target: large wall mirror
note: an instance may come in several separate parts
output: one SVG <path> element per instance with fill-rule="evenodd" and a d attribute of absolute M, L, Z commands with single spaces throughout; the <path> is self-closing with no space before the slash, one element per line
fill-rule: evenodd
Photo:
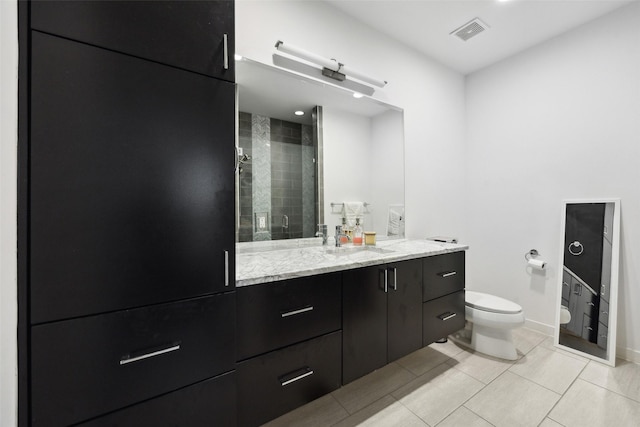
<path fill-rule="evenodd" d="M 620 227 L 620 199 L 564 201 L 562 220 L 563 230 L 561 257 L 562 271 L 556 320 L 556 345 L 569 351 L 615 366 L 619 245 Z"/>
<path fill-rule="evenodd" d="M 345 203 L 350 207 L 362 203 L 361 220 L 365 231 L 375 231 L 378 236 L 404 236 L 404 154 L 403 113 L 401 109 L 366 97 L 355 98 L 351 91 L 280 68 L 244 58 L 236 62 L 236 79 L 238 86 L 238 132 L 239 164 L 236 183 L 237 242 L 245 242 L 314 237 L 319 223 L 327 224 L 331 236 L 337 225 L 341 225 Z"/>

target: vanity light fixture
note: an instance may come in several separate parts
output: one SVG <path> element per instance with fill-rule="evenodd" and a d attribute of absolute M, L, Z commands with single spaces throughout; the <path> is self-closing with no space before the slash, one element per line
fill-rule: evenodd
<path fill-rule="evenodd" d="M 275 46 L 278 51 L 291 55 L 308 62 L 322 67 L 322 75 L 341 82 L 345 81 L 345 79 L 354 79 L 382 88 L 387 84 L 387 81 L 368 76 L 352 69 L 346 66 L 335 59 L 328 59 L 300 48 L 284 42 L 279 39 Z"/>

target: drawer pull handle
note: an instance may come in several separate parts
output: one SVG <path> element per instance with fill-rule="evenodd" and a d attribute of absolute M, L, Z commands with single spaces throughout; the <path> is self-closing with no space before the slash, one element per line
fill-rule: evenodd
<path fill-rule="evenodd" d="M 281 317 L 284 318 L 295 315 L 311 311 L 315 308 L 312 306 L 308 306 L 310 307 L 307 307 L 287 312 L 281 313 Z"/>
<path fill-rule="evenodd" d="M 608 315 L 608 312 L 606 311 L 602 311 L 602 314 L 607 315 Z"/>
<path fill-rule="evenodd" d="M 176 351 L 180 349 L 180 344 L 175 344 L 170 347 L 154 351 L 137 356 L 133 357 L 129 355 L 123 356 L 119 363 L 120 365 L 124 365 L 135 362 L 150 358 L 171 352 Z"/>
<path fill-rule="evenodd" d="M 438 317 L 440 320 L 445 321 L 450 319 L 456 316 L 458 314 L 456 313 L 447 312 L 440 315 Z"/>
<path fill-rule="evenodd" d="M 563 286 L 567 286 L 568 288 L 569 284 L 567 282 L 563 282 Z"/>
<path fill-rule="evenodd" d="M 587 301 L 587 305 L 591 306 L 595 306 L 595 304 L 594 303 L 589 301 L 588 303 Z"/>
<path fill-rule="evenodd" d="M 307 371 L 290 379 L 283 381 L 281 378 L 280 380 L 283 387 L 298 381 L 314 374 L 314 371 L 307 367 L 307 368 L 304 369 Z"/>
<path fill-rule="evenodd" d="M 224 274 L 224 286 L 227 287 L 229 286 L 229 251 L 225 249 L 224 254 L 224 261 L 225 265 Z"/>
<path fill-rule="evenodd" d="M 228 34 L 224 33 L 223 36 L 223 68 L 226 70 L 230 69 L 229 68 L 229 62 L 228 41 Z"/>
<path fill-rule="evenodd" d="M 444 278 L 456 275 L 458 273 L 455 271 L 451 271 L 449 272 L 440 273 L 437 275 L 439 275 L 443 278 Z"/>
<path fill-rule="evenodd" d="M 593 328 L 589 326 L 587 326 L 584 328 L 590 331 L 593 331 Z"/>

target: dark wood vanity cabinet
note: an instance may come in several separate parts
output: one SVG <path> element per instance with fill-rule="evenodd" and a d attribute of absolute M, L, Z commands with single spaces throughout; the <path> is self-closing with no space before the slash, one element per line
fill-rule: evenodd
<path fill-rule="evenodd" d="M 247 406 L 238 413 L 239 426 L 252 426 L 259 425 L 338 388 L 341 383 L 341 364 L 342 328 L 341 292 L 342 286 L 340 273 L 325 274 L 237 288 L 237 309 L 238 401 Z"/>
<path fill-rule="evenodd" d="M 166 1 L 162 0 L 146 1 L 123 0 L 119 1 L 74 0 L 60 1 L 32 1 L 31 25 L 33 29 L 104 48 L 233 82 L 235 74 L 234 67 L 234 4 L 233 0 L 213 1 Z"/>
<path fill-rule="evenodd" d="M 19 252 L 29 260 L 20 264 L 20 376 L 19 425 L 65 425 L 84 422 L 88 425 L 236 425 L 235 286 L 234 185 L 235 94 L 233 67 L 233 1 L 172 2 L 84 1 L 19 2 L 19 17 L 21 37 L 19 175 L 25 177 L 19 188 L 20 209 Z"/>
<path fill-rule="evenodd" d="M 422 260 L 418 259 L 352 270 L 343 271 L 343 384 L 348 383 L 403 356 L 422 347 Z"/>
<path fill-rule="evenodd" d="M 423 298 L 423 346 L 428 345 L 437 340 L 444 338 L 465 326 L 465 297 L 464 293 L 465 283 L 465 251 L 457 252 L 429 257 L 423 259 L 423 285 L 424 289 Z"/>

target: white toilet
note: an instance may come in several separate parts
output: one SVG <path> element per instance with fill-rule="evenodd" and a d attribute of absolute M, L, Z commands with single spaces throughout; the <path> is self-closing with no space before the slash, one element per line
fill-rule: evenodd
<path fill-rule="evenodd" d="M 522 307 L 514 302 L 493 295 L 467 290 L 465 294 L 465 311 L 466 319 L 469 323 L 466 329 L 466 337 L 464 332 L 455 337 L 464 344 L 477 351 L 488 355 L 509 360 L 517 360 L 517 353 L 512 336 L 512 330 L 523 325 L 525 320 Z M 466 343 L 459 338 L 466 338 Z"/>

